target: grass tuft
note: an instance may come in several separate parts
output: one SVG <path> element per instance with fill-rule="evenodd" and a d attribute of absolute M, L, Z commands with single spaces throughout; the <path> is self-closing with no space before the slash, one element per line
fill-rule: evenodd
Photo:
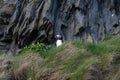
<path fill-rule="evenodd" d="M 51 46 L 53 47 L 48 47 L 45 45 L 41 43 L 39 44 L 34 44 L 28 47 L 25 47 L 20 54 L 20 55 L 24 55 L 28 53 L 32 53 L 30 52 L 35 53 L 41 54 L 39 55 L 43 58 L 46 58 L 55 54 L 58 52 L 63 50 L 65 48 L 61 47 L 57 47 Z"/>
<path fill-rule="evenodd" d="M 83 48 L 90 52 L 91 53 L 95 55 L 99 55 L 111 53 L 120 53 L 120 38 L 115 38 L 108 40 L 98 44 L 86 42 L 81 42 L 79 41 L 73 42 L 73 46 L 74 45 L 79 48 Z"/>

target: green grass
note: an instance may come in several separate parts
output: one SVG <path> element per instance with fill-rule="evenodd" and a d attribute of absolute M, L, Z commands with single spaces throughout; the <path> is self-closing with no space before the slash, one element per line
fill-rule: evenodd
<path fill-rule="evenodd" d="M 104 42 L 97 44 L 86 42 L 77 41 L 73 42 L 73 45 L 78 48 L 82 48 L 85 49 L 90 53 L 94 55 L 99 55 L 111 53 L 119 53 L 120 51 L 120 38 L 116 38 L 114 39 L 108 40 Z M 30 53 L 31 52 L 40 54 L 41 57 L 46 58 L 50 56 L 52 56 L 56 54 L 56 53 L 61 51 L 66 47 L 60 46 L 62 47 L 58 47 L 52 46 L 53 47 L 48 47 L 43 44 L 34 44 L 28 47 L 25 47 L 20 54 L 21 55 L 25 55 L 26 53 Z"/>
<path fill-rule="evenodd" d="M 86 42 L 87 43 L 82 42 L 84 43 L 79 42 L 75 42 L 72 44 L 79 48 L 83 48 L 87 50 L 89 52 L 95 55 L 99 55 L 105 53 L 106 53 L 107 49 L 106 46 L 99 44 L 90 43 Z"/>
<path fill-rule="evenodd" d="M 41 1 L 39 0 L 33 0 L 37 3 Z"/>
<path fill-rule="evenodd" d="M 88 58 L 83 64 L 79 65 L 79 66 L 72 76 L 70 80 L 84 80 L 83 77 L 86 72 L 87 69 L 91 64 L 96 62 L 94 58 Z"/>
<path fill-rule="evenodd" d="M 65 48 L 63 47 L 59 47 L 51 46 L 53 47 L 48 47 L 41 43 L 42 44 L 34 44 L 28 47 L 25 47 L 20 54 L 20 55 L 24 55 L 28 53 L 36 53 L 41 54 L 39 55 L 43 58 L 47 58 L 47 57 L 55 55 L 56 53 L 61 51 Z"/>
<path fill-rule="evenodd" d="M 31 51 L 35 52 L 33 51 L 38 52 L 43 52 L 47 51 L 47 48 L 44 44 L 40 43 L 42 44 L 37 43 L 39 44 L 33 44 L 30 46 L 26 47 L 22 50 L 21 54 L 24 54 L 28 52 L 33 52 Z"/>
<path fill-rule="evenodd" d="M 82 64 L 84 64 L 84 60 L 85 61 L 87 57 L 88 59 L 91 55 L 87 53 L 80 53 L 80 54 L 74 57 L 68 61 L 67 60 L 67 65 L 64 69 L 64 72 L 73 72 Z"/>
<path fill-rule="evenodd" d="M 113 38 L 113 39 L 105 41 L 101 43 L 97 44 L 86 42 L 81 42 L 79 41 L 73 42 L 73 46 L 74 45 L 79 48 L 84 48 L 91 53 L 95 55 L 100 55 L 108 53 L 119 53 L 120 51 L 120 38 Z"/>
<path fill-rule="evenodd" d="M 41 57 L 47 58 L 51 56 L 55 56 L 54 55 L 58 53 L 56 52 L 59 52 L 63 50 L 65 48 L 63 47 L 52 47 L 50 48 L 46 51 L 44 53 L 40 52 Z"/>
<path fill-rule="evenodd" d="M 51 46 L 53 47 L 48 47 L 43 44 L 34 44 L 28 47 L 24 48 L 20 55 L 19 55 L 14 58 L 13 58 L 15 62 L 14 63 L 12 66 L 15 68 L 16 68 L 22 64 L 20 61 L 22 61 L 22 59 L 27 57 L 28 54 L 38 54 L 41 55 L 36 57 L 37 56 L 33 55 L 34 57 L 38 59 L 42 57 L 42 63 L 39 63 L 39 66 L 37 70 L 31 72 L 31 79 L 33 80 L 37 80 L 35 79 L 36 75 L 39 76 L 46 75 L 50 72 L 53 71 L 52 75 L 53 73 L 54 75 L 54 71 L 56 72 L 60 72 L 63 74 L 71 74 L 70 78 L 68 79 L 73 80 L 84 80 L 86 76 L 87 70 L 90 65 L 94 64 L 98 65 L 101 69 L 107 69 L 108 66 L 110 66 L 111 60 L 113 54 L 119 54 L 120 52 L 120 38 L 114 38 L 110 40 L 107 40 L 98 44 L 91 43 L 87 42 L 75 41 L 71 43 L 72 42 L 68 42 L 59 47 Z M 105 80 L 116 80 L 116 77 L 119 73 L 120 75 L 119 71 L 117 71 L 113 69 L 113 72 L 104 72 L 103 74 L 105 78 Z M 114 65 L 116 69 L 120 70 L 119 65 L 120 65 L 120 61 L 119 59 L 116 65 Z M 67 56 L 71 58 L 68 58 L 66 56 L 67 53 Z M 32 59 L 30 56 L 30 60 Z M 46 71 L 46 72 L 45 74 L 44 71 Z M 49 70 L 48 73 L 47 70 L 48 70 Z M 75 54 L 73 53 L 74 52 L 75 52 Z M 70 53 L 70 57 L 69 55 Z M 76 50 L 78 51 L 75 51 Z M 39 72 L 36 72 L 37 71 Z M 114 76 L 111 76 L 112 75 Z M 111 79 L 112 78 L 114 79 Z M 72 51 L 73 50 L 73 52 Z"/>
<path fill-rule="evenodd" d="M 37 74 L 33 71 L 31 71 L 31 80 L 34 80 L 36 75 Z"/>

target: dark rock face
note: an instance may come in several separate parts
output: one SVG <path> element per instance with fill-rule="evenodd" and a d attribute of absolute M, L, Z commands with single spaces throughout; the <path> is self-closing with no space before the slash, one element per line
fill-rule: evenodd
<path fill-rule="evenodd" d="M 20 1 L 14 0 L 8 0 L 10 1 L 6 3 L 1 6 L 0 11 L 0 50 L 3 51 L 11 51 L 18 54 L 18 50 L 23 48 L 24 47 L 33 43 L 41 42 L 47 44 L 53 44 L 54 42 L 54 36 L 57 34 L 61 34 L 63 38 L 63 40 L 86 40 L 90 36 L 92 37 L 94 42 L 96 43 L 101 41 L 104 40 L 107 35 L 115 35 L 119 33 L 120 31 L 120 0 L 39 0 L 36 2 L 33 0 L 18 0 Z"/>

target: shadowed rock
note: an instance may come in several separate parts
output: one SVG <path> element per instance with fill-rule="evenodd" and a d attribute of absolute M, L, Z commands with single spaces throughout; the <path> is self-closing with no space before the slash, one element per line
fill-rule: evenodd
<path fill-rule="evenodd" d="M 9 51 L 13 53 L 17 53 L 24 47 L 29 45 L 33 43 L 37 43 L 38 42 L 48 44 L 53 44 L 54 42 L 54 37 L 56 34 L 60 34 L 63 36 L 63 40 L 87 40 L 88 36 L 92 37 L 94 42 L 97 43 L 103 40 L 104 40 L 107 35 L 111 35 L 115 32 L 117 27 L 118 34 L 120 31 L 119 27 L 120 27 L 119 21 L 120 17 L 120 8 L 119 3 L 120 5 L 120 0 L 39 0 L 36 2 L 33 0 L 18 0 L 20 1 L 14 0 L 10 0 L 9 2 L 1 5 L 0 12 L 0 50 L 4 52 Z"/>

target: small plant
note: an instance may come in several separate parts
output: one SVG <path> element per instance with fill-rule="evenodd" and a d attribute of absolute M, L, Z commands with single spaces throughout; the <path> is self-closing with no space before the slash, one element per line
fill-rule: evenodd
<path fill-rule="evenodd" d="M 22 50 L 21 54 L 24 54 L 28 52 L 44 52 L 48 49 L 44 44 L 40 43 L 41 44 L 38 43 L 36 44 L 34 44 L 30 46 L 26 47 Z"/>
<path fill-rule="evenodd" d="M 98 44 L 87 42 L 82 42 L 78 41 L 80 42 L 75 42 L 72 44 L 79 48 L 83 48 L 95 55 L 100 55 L 106 53 L 107 50 L 106 45 L 102 44 L 104 45 Z"/>
<path fill-rule="evenodd" d="M 35 0 L 36 3 L 40 2 L 40 0 Z"/>
<path fill-rule="evenodd" d="M 34 44 L 30 46 L 24 48 L 20 54 L 20 55 L 24 55 L 31 52 L 33 53 L 37 53 L 41 55 L 40 56 L 43 58 L 46 58 L 55 54 L 58 52 L 63 50 L 65 48 L 63 47 L 57 47 L 51 46 L 53 47 L 48 47 L 45 45 L 41 43 L 40 44 L 38 43 L 39 44 Z"/>
<path fill-rule="evenodd" d="M 103 45 L 91 43 L 88 43 L 84 45 L 86 50 L 87 50 L 95 55 L 100 55 L 106 53 L 107 50 L 106 45 Z"/>

